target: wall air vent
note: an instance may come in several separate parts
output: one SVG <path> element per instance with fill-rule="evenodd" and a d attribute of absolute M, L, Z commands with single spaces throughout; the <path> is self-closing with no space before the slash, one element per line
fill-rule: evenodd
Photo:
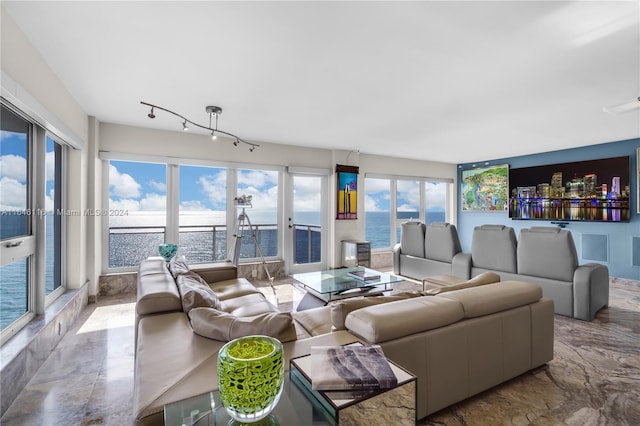
<path fill-rule="evenodd" d="M 582 234 L 582 259 L 601 262 L 608 262 L 608 235 L 588 234 Z"/>

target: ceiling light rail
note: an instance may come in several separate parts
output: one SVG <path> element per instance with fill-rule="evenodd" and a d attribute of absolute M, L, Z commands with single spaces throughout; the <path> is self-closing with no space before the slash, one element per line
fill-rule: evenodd
<path fill-rule="evenodd" d="M 218 129 L 218 118 L 222 112 L 222 108 L 217 106 L 206 106 L 205 110 L 209 115 L 209 126 L 202 125 L 192 121 L 182 115 L 168 109 L 142 101 L 140 103 L 151 108 L 148 117 L 152 119 L 156 118 L 155 110 L 159 110 L 164 111 L 177 117 L 182 120 L 182 127 L 183 131 L 188 131 L 190 125 L 206 130 L 211 132 L 211 139 L 216 141 L 218 133 L 228 136 L 234 139 L 233 145 L 238 146 L 242 143 L 249 146 L 249 151 L 252 152 L 260 145 L 245 140 L 231 133 L 224 131 Z M 215 116 L 215 128 L 213 121 Z"/>

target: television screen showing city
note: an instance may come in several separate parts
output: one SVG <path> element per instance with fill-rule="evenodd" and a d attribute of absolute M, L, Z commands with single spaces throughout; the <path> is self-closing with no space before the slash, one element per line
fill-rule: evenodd
<path fill-rule="evenodd" d="M 622 222 L 630 220 L 630 156 L 520 168 L 512 168 L 509 172 L 509 217 L 513 219 L 550 220 L 559 221 L 591 221 Z"/>

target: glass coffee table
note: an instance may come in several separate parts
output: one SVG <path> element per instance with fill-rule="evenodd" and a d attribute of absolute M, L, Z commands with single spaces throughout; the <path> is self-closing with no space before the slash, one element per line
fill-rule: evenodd
<path fill-rule="evenodd" d="M 336 421 L 317 400 L 307 397 L 302 389 L 290 379 L 289 372 L 286 372 L 282 395 L 276 407 L 266 418 L 251 424 L 257 426 L 314 425 L 320 426 L 327 425 L 336 426 Z M 164 406 L 164 426 L 210 426 L 217 425 L 232 426 L 245 424 L 236 421 L 231 418 L 222 405 L 218 391 L 214 391 L 181 401 L 168 404 Z"/>
<path fill-rule="evenodd" d="M 392 289 L 392 285 L 405 280 L 396 276 L 363 267 L 354 267 L 295 274 L 291 276 L 295 281 L 294 285 L 304 290 L 305 294 L 299 304 L 297 310 L 299 311 L 319 306 L 323 306 L 332 301 L 364 295 L 376 295 Z M 361 271 L 366 277 L 376 279 L 365 279 L 353 277 L 350 273 Z"/>

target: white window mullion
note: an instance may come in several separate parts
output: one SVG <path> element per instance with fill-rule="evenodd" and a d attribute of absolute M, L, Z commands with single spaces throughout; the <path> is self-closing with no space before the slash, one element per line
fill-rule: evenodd
<path fill-rule="evenodd" d="M 46 209 L 45 202 L 45 185 L 46 180 L 45 176 L 46 164 L 46 132 L 38 126 L 33 126 L 34 130 L 33 157 L 33 170 L 32 175 L 33 189 L 34 193 L 32 195 L 34 210 L 31 217 L 34 232 L 36 248 L 35 252 L 33 256 L 34 261 L 32 286 L 33 303 L 32 308 L 33 312 L 39 315 L 44 314 L 46 293 L 45 288 L 45 274 L 46 270 L 45 245 L 45 213 Z"/>
<path fill-rule="evenodd" d="M 166 200 L 167 218 L 165 238 L 165 242 L 168 243 L 179 244 L 179 193 L 180 185 L 179 166 L 175 164 L 167 164 L 167 187 Z"/>
<path fill-rule="evenodd" d="M 237 195 L 238 169 L 236 168 L 229 168 L 227 171 L 227 186 L 226 191 L 227 203 L 226 210 L 227 218 L 226 216 L 227 226 L 227 257 L 228 259 L 231 252 L 232 247 L 235 243 L 235 237 L 234 237 L 236 225 L 238 220 L 238 210 L 233 202 Z"/>

